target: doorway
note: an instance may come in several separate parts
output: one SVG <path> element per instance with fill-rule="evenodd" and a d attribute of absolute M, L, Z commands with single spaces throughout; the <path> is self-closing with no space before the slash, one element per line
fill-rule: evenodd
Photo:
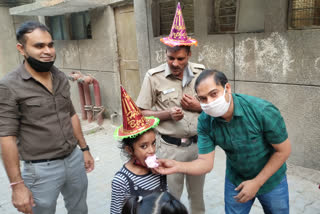
<path fill-rule="evenodd" d="M 141 86 L 140 79 L 140 75 L 139 71 L 138 60 L 136 34 L 136 27 L 135 22 L 134 9 L 133 5 L 127 5 L 115 8 L 115 17 L 117 36 L 118 51 L 120 76 L 120 80 L 121 84 L 125 89 L 130 97 L 131 97 L 135 102 L 139 94 Z"/>

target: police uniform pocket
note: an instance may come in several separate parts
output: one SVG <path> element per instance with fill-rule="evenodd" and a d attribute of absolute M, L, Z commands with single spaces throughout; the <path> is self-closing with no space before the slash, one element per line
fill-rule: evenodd
<path fill-rule="evenodd" d="M 171 106 L 175 106 L 179 103 L 178 100 L 178 92 L 176 90 L 172 89 L 173 90 L 168 89 L 166 90 L 161 91 L 161 99 L 160 97 L 161 102 L 166 104 L 167 105 Z"/>

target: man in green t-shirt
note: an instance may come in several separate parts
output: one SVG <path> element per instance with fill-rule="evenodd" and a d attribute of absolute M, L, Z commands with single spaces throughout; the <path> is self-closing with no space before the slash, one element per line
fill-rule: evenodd
<path fill-rule="evenodd" d="M 279 111 L 274 105 L 267 101 L 256 97 L 240 94 L 232 94 L 230 85 L 224 73 L 214 70 L 204 70 L 199 76 L 195 83 L 195 89 L 203 111 L 198 119 L 198 144 L 199 154 L 198 159 L 191 162 L 180 162 L 172 160 L 160 159 L 159 162 L 161 166 L 155 170 L 162 174 L 182 173 L 198 175 L 210 172 L 213 167 L 215 152 L 215 146 L 218 145 L 225 151 L 227 158 L 225 185 L 225 210 L 227 214 L 244 213 L 248 214 L 255 199 L 257 197 L 266 213 L 289 214 L 289 207 L 288 186 L 286 176 L 286 166 L 285 162 L 288 158 L 291 152 L 291 146 L 284 121 Z"/>

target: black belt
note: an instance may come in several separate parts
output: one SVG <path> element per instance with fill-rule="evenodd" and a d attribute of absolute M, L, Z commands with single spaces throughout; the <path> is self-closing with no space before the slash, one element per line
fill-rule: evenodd
<path fill-rule="evenodd" d="M 52 161 L 65 159 L 67 157 L 72 153 L 68 154 L 64 156 L 56 158 L 48 159 L 33 160 L 25 160 L 25 163 L 39 163 L 48 162 Z"/>
<path fill-rule="evenodd" d="M 179 146 L 188 146 L 192 144 L 193 143 L 197 143 L 198 136 L 196 135 L 188 138 L 190 142 L 184 143 L 181 142 L 181 138 L 177 138 L 166 135 L 161 135 L 161 137 L 165 142 Z"/>

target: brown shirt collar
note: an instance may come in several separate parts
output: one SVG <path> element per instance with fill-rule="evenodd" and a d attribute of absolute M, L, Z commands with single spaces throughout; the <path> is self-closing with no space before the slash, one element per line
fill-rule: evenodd
<path fill-rule="evenodd" d="M 26 69 L 25 66 L 24 62 L 25 64 L 25 60 L 20 66 L 18 69 L 20 70 L 20 72 L 22 79 L 27 80 L 33 77 L 31 75 Z"/>
<path fill-rule="evenodd" d="M 24 60 L 23 63 L 19 66 L 18 70 L 20 71 L 22 79 L 27 80 L 31 78 L 33 78 L 31 74 L 26 70 L 24 62 L 25 64 L 25 62 Z M 54 66 L 53 66 L 50 71 L 52 73 L 52 77 L 53 77 L 57 76 L 54 74 L 57 74 L 57 68 Z"/>

